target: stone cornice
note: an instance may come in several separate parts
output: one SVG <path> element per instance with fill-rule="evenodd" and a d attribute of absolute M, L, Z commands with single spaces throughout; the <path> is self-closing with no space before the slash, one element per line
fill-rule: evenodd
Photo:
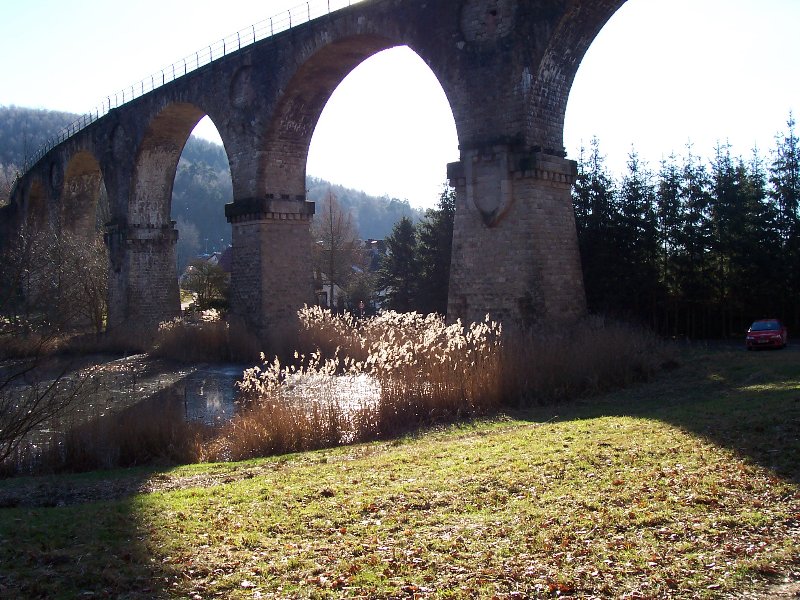
<path fill-rule="evenodd" d="M 257 198 L 239 199 L 232 203 L 225 206 L 225 214 L 229 223 L 237 223 L 253 221 L 309 221 L 315 213 L 315 203 L 306 201 L 302 195 L 293 200 L 286 196 L 277 199 L 271 195 L 263 198 Z"/>

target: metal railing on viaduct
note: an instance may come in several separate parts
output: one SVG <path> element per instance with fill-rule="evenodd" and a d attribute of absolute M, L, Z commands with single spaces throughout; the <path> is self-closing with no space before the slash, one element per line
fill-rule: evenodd
<path fill-rule="evenodd" d="M 27 171 L 54 148 L 113 110 L 200 68 L 258 42 L 289 30 L 293 28 L 357 3 L 362 0 L 311 0 L 256 23 L 209 45 L 169 65 L 147 77 L 113 94 L 107 95 L 97 107 L 72 122 L 47 141 L 33 156 L 27 159 L 23 167 L 23 173 Z"/>

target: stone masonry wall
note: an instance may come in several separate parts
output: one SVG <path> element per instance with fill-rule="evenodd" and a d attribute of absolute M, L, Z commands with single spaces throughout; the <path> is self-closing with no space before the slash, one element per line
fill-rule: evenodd
<path fill-rule="evenodd" d="M 310 223 L 314 208 L 313 203 L 303 201 L 254 199 L 228 205 L 226 211 L 233 228 L 232 286 L 231 314 L 250 331 L 254 333 L 271 347 L 281 344 L 284 337 L 296 333 L 297 310 L 304 305 L 313 303 L 314 297 Z"/>
<path fill-rule="evenodd" d="M 177 233 L 171 225 L 162 228 L 132 227 L 128 232 L 126 244 L 127 250 L 126 271 L 128 275 L 126 300 L 127 312 L 123 325 L 147 332 L 153 332 L 160 322 L 174 318 L 180 314 L 180 301 L 176 270 L 176 251 Z"/>
<path fill-rule="evenodd" d="M 450 182 L 456 187 L 457 201 L 448 313 L 448 319 L 481 320 L 487 315 L 504 322 L 534 325 L 550 321 L 570 321 L 585 313 L 585 298 L 570 191 L 576 165 L 571 161 L 539 154 L 522 159 L 521 168 L 505 168 L 521 161 L 519 156 L 500 150 L 491 155 L 474 155 L 468 160 L 487 163 L 497 168 L 483 168 L 483 181 L 474 179 L 476 170 L 462 163 L 450 165 Z M 506 202 L 494 210 L 487 210 L 487 198 L 474 198 L 476 192 L 491 193 L 492 176 L 497 177 L 496 190 L 503 193 Z"/>
<path fill-rule="evenodd" d="M 367 0 L 241 49 L 117 108 L 52 149 L 24 175 L 14 201 L 19 220 L 61 216 L 74 229 L 89 228 L 88 207 L 100 184 L 106 189 L 111 214 L 106 237 L 110 249 L 109 323 L 152 325 L 177 313 L 179 306 L 175 268 L 175 232 L 169 220 L 171 190 L 181 149 L 196 123 L 206 114 L 215 122 L 228 154 L 235 200 L 225 210 L 233 229 L 232 313 L 265 340 L 293 327 L 297 308 L 313 300 L 309 222 L 314 207 L 305 201 L 305 167 L 310 140 L 329 97 L 352 68 L 384 48 L 407 45 L 431 68 L 449 100 L 458 132 L 461 160 L 450 167 L 449 178 L 458 190 L 449 303 L 450 318 L 481 319 L 487 313 L 498 319 L 532 324 L 548 320 L 570 320 L 584 313 L 585 304 L 570 192 L 576 166 L 563 158 L 563 120 L 571 85 L 585 51 L 601 27 L 626 0 Z"/>

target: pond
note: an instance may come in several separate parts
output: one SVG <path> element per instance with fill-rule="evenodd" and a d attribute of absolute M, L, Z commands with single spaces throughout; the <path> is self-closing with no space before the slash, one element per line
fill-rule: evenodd
<path fill-rule="evenodd" d="M 238 411 L 236 383 L 242 379 L 247 366 L 240 364 L 216 364 L 182 365 L 153 359 L 145 355 L 122 357 L 90 356 L 67 364 L 49 364 L 30 379 L 23 378 L 5 391 L 20 400 L 30 393 L 57 383 L 58 392 L 68 403 L 64 412 L 28 430 L 18 451 L 9 459 L 12 472 L 32 472 L 48 464 L 54 468 L 105 468 L 114 464 L 135 464 L 147 458 L 148 440 L 158 441 L 162 431 L 169 435 L 171 422 L 201 423 L 214 429 L 232 419 Z M 380 398 L 380 384 L 368 375 L 340 376 L 313 373 L 287 376 L 280 394 L 285 403 L 302 409 L 334 409 L 338 415 L 355 414 L 359 409 L 376 405 Z M 142 450 L 141 456 L 117 460 L 119 454 L 130 447 Z M 79 458 L 84 463 L 72 466 Z"/>
<path fill-rule="evenodd" d="M 186 374 L 184 379 L 176 384 L 183 387 L 183 393 L 186 419 L 196 421 L 211 425 L 229 420 L 235 415 L 236 382 L 240 380 L 246 367 L 242 365 L 204 365 Z"/>
<path fill-rule="evenodd" d="M 232 418 L 236 412 L 236 382 L 241 380 L 246 367 L 242 365 L 205 365 L 189 373 L 175 386 L 181 386 L 187 419 L 201 422 L 211 425 L 226 421 Z M 285 384 L 283 398 L 298 405 L 317 403 L 323 403 L 327 406 L 333 405 L 346 412 L 353 411 L 362 406 L 376 404 L 380 397 L 380 387 L 377 381 L 367 375 L 349 376 L 334 376 L 318 374 L 290 375 Z"/>

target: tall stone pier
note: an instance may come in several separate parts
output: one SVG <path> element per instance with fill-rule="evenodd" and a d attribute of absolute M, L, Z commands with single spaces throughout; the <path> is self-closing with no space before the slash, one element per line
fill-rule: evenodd
<path fill-rule="evenodd" d="M 234 316 L 239 324 L 248 328 L 271 347 L 282 345 L 287 337 L 291 337 L 297 322 L 297 309 L 305 304 L 314 304 L 310 222 L 314 212 L 314 204 L 300 197 L 292 200 L 287 199 L 261 198 L 240 200 L 226 207 L 226 215 L 232 226 L 233 246 L 236 250 L 233 256 L 231 288 L 232 292 L 231 303 Z"/>
<path fill-rule="evenodd" d="M 448 179 L 456 191 L 456 210 L 448 308 L 448 320 L 480 321 L 488 314 L 492 319 L 532 326 L 548 321 L 569 322 L 583 316 L 586 309 L 571 193 L 576 173 L 576 164 L 572 161 L 541 153 L 518 153 L 505 146 L 495 146 L 482 151 L 467 152 L 461 162 L 449 164 Z"/>

